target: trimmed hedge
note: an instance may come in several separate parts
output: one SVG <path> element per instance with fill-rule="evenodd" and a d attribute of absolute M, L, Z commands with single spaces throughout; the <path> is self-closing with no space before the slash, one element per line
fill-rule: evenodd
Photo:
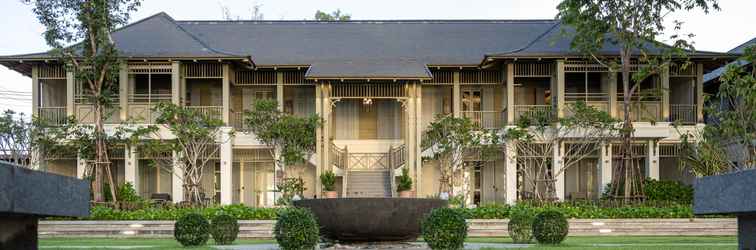
<path fill-rule="evenodd" d="M 464 246 L 464 241 L 467 236 L 468 226 L 463 215 L 458 210 L 450 208 L 438 208 L 433 210 L 427 215 L 426 215 L 421 224 L 422 236 L 424 240 L 432 250 L 438 249 L 451 250 L 462 249 Z"/>
<path fill-rule="evenodd" d="M 520 203 L 518 206 L 524 209 L 532 210 L 536 213 L 549 209 L 558 210 L 568 218 L 583 219 L 615 219 L 638 218 L 683 218 L 706 217 L 728 217 L 726 216 L 693 216 L 691 205 L 651 203 L 623 206 L 613 206 L 600 202 L 596 203 L 590 202 L 564 202 L 552 204 L 536 204 Z M 276 220 L 279 208 L 255 208 L 238 205 L 232 205 L 202 208 L 179 208 L 175 207 L 155 208 L 147 208 L 128 211 L 116 209 L 98 205 L 91 207 L 91 216 L 82 218 L 58 217 L 50 217 L 51 220 L 175 220 L 186 214 L 197 213 L 210 220 L 217 214 L 227 214 L 238 220 Z M 473 208 L 456 208 L 468 219 L 503 219 L 510 218 L 510 205 L 492 203 Z"/>
<path fill-rule="evenodd" d="M 207 219 L 198 214 L 186 214 L 177 220 L 174 227 L 174 238 L 183 246 L 204 246 L 209 238 L 210 225 Z"/>
<path fill-rule="evenodd" d="M 569 225 L 567 220 L 562 213 L 556 210 L 547 210 L 537 214 L 533 222 L 533 235 L 538 242 L 542 244 L 559 244 L 567 237 L 569 230 Z"/>
<path fill-rule="evenodd" d="M 274 228 L 273 232 L 276 240 L 282 250 L 293 250 L 314 249 L 318 242 L 320 237 L 319 226 L 314 216 L 310 210 L 305 208 L 289 208 L 285 209 L 282 209 Z"/>
<path fill-rule="evenodd" d="M 236 219 L 229 215 L 221 214 L 214 217 L 211 221 L 210 228 L 210 232 L 215 242 L 220 245 L 229 245 L 235 241 L 238 235 L 239 231 L 239 225 Z"/>

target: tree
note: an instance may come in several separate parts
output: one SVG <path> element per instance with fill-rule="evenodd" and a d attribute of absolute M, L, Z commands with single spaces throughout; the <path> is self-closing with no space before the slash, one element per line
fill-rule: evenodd
<path fill-rule="evenodd" d="M 315 20 L 320 21 L 347 21 L 351 20 L 351 16 L 350 14 L 342 13 L 340 9 L 336 9 L 338 10 L 334 11 L 330 14 L 317 10 L 315 16 Z"/>
<path fill-rule="evenodd" d="M 21 166 L 28 167 L 34 166 L 31 160 L 38 160 L 31 157 L 31 146 L 32 124 L 23 113 L 17 114 L 11 110 L 6 110 L 0 117 L 0 160 L 10 162 Z"/>
<path fill-rule="evenodd" d="M 283 199 L 278 203 L 287 204 L 289 198 L 296 193 L 301 193 L 303 186 L 300 180 L 291 180 L 286 178 L 284 170 L 286 166 L 294 165 L 306 162 L 312 155 L 315 151 L 316 141 L 316 130 L 321 124 L 320 119 L 317 115 L 313 115 L 306 117 L 299 117 L 280 111 L 276 100 L 259 100 L 254 103 L 253 110 L 244 112 L 244 120 L 250 130 L 261 142 L 267 146 L 270 151 L 270 155 L 274 156 L 276 175 L 277 189 L 283 191 Z M 286 190 L 294 190 L 290 192 Z"/>
<path fill-rule="evenodd" d="M 532 190 L 534 200 L 556 201 L 556 192 L 555 179 L 588 157 L 598 154 L 600 147 L 616 136 L 617 130 L 616 125 L 618 121 L 606 113 L 580 101 L 567 106 L 570 114 L 565 117 L 554 120 L 549 112 L 536 112 L 527 114 L 520 118 L 516 127 L 509 128 L 505 136 L 506 145 L 515 147 L 518 153 L 518 160 L 524 161 L 523 167 L 517 170 Z M 553 169 L 552 161 L 554 153 L 560 151 L 564 155 L 560 169 Z"/>
<path fill-rule="evenodd" d="M 464 161 L 472 157 L 479 157 L 480 160 L 484 160 L 499 150 L 499 137 L 496 130 L 485 130 L 481 128 L 466 117 L 459 118 L 446 115 L 438 115 L 428 126 L 423 135 L 421 144 L 424 151 L 428 150 L 432 155 L 433 159 L 438 160 L 440 172 L 440 192 L 446 192 L 453 196 L 460 193 L 466 197 L 465 200 L 468 200 L 470 195 L 469 183 L 462 183 L 468 180 L 464 176 Z"/>
<path fill-rule="evenodd" d="M 51 54 L 56 56 L 66 65 L 67 69 L 74 72 L 77 81 L 81 82 L 94 108 L 94 135 L 93 180 L 94 201 L 103 201 L 102 190 L 102 175 L 109 169 L 108 146 L 106 142 L 106 134 L 104 129 L 105 109 L 112 105 L 112 96 L 118 91 L 118 73 L 121 61 L 110 33 L 118 27 L 127 24 L 131 12 L 135 11 L 140 6 L 141 0 L 21 0 L 26 3 L 33 4 L 33 10 L 41 24 L 46 28 L 44 35 L 46 42 L 52 49 Z M 115 189 L 112 178 L 108 178 L 111 189 Z"/>
<path fill-rule="evenodd" d="M 143 154 L 154 155 L 167 152 L 176 152 L 176 163 L 171 159 L 164 162 L 155 162 L 155 166 L 163 168 L 183 181 L 184 200 L 193 204 L 203 204 L 201 185 L 204 169 L 212 158 L 211 156 L 218 154 L 220 150 L 219 144 L 224 143 L 232 137 L 233 131 L 228 132 L 228 136 L 224 136 L 225 131 L 221 130 L 224 122 L 188 107 L 181 106 L 171 103 L 161 102 L 154 109 L 159 115 L 155 123 L 160 125 L 153 125 L 145 127 L 140 127 L 130 130 L 130 144 Z M 167 129 L 170 133 L 170 138 L 161 132 L 161 128 Z M 180 169 L 181 173 L 175 172 L 176 168 Z"/>
<path fill-rule="evenodd" d="M 697 176 L 714 175 L 756 166 L 756 111 L 756 58 L 756 45 L 745 49 L 744 54 L 738 63 L 728 65 L 725 72 L 719 77 L 720 83 L 719 90 L 706 108 L 708 119 L 712 124 L 692 133 L 688 132 L 681 132 L 682 142 L 681 163 Z"/>
<path fill-rule="evenodd" d="M 252 6 L 250 10 L 250 20 L 264 20 L 264 16 L 260 9 L 262 6 L 262 4 L 258 4 L 256 1 L 252 1 Z M 243 18 L 239 16 L 233 17 L 229 8 L 225 5 L 219 2 L 222 14 L 222 18 L 225 20 L 240 20 Z"/>
<path fill-rule="evenodd" d="M 661 44 L 657 39 L 665 30 L 665 18 L 668 14 L 682 10 L 701 9 L 707 13 L 711 9 L 720 10 L 716 0 L 563 0 L 558 6 L 558 18 L 567 25 L 564 29 L 574 29 L 574 37 L 571 44 L 573 48 L 588 55 L 594 60 L 608 68 L 611 75 L 621 72 L 624 116 L 622 122 L 620 155 L 621 159 L 620 163 L 614 170 L 613 186 L 622 188 L 616 188 L 613 196 L 628 199 L 643 198 L 643 178 L 640 168 L 634 160 L 631 146 L 634 129 L 630 117 L 631 99 L 642 94 L 637 91 L 639 85 L 643 80 L 668 68 L 674 59 L 684 57 L 686 50 L 692 49 L 690 43 L 684 40 L 684 36 L 674 35 L 670 38 L 675 40 L 672 46 Z M 603 49 L 605 44 L 617 44 L 619 56 L 604 57 Z M 631 76 L 631 64 L 640 64 L 640 69 Z M 682 23 L 676 21 L 674 31 L 679 30 Z M 686 62 L 681 64 L 682 69 L 687 66 Z M 624 190 L 621 195 L 618 190 Z M 638 62 L 631 62 L 634 58 Z"/>

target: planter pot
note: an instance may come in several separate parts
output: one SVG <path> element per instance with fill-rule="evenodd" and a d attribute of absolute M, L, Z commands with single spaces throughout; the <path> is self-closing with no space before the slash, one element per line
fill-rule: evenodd
<path fill-rule="evenodd" d="M 338 193 L 335 191 L 325 191 L 324 194 L 325 198 L 338 198 Z"/>
<path fill-rule="evenodd" d="M 412 198 L 413 196 L 413 191 L 400 191 L 399 193 L 399 197 L 402 198 Z"/>

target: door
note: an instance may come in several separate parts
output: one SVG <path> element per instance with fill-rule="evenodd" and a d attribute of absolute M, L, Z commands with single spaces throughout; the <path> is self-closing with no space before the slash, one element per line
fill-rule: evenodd
<path fill-rule="evenodd" d="M 462 115 L 472 120 L 476 124 L 481 124 L 482 117 L 481 116 L 481 110 L 482 97 L 480 89 L 471 89 L 467 90 L 462 90 Z"/>

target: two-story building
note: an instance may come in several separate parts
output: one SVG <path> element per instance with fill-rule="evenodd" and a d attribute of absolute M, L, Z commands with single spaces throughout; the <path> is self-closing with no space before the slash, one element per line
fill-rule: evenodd
<path fill-rule="evenodd" d="M 318 114 L 324 122 L 317 132 L 317 152 L 305 165 L 286 168 L 288 176 L 301 176 L 306 184 L 305 196 L 314 197 L 322 193 L 318 175 L 330 169 L 337 174 L 337 189 L 342 197 L 393 195 L 394 178 L 402 167 L 409 167 L 417 197 L 433 196 L 439 192 L 439 164 L 426 156 L 420 145 L 424 129 L 438 115 L 468 117 L 486 129 L 505 129 L 527 112 L 549 110 L 560 116 L 565 116 L 564 106 L 572 102 L 583 101 L 616 117 L 622 117 L 620 77 L 570 49 L 571 36 L 562 34 L 562 26 L 557 20 L 402 20 L 327 22 L 310 21 L 178 21 L 161 12 L 116 30 L 112 36 L 125 62 L 121 68 L 116 105 L 106 122 L 112 127 L 127 119 L 150 125 L 157 115 L 151 109 L 156 103 L 171 102 L 195 109 L 223 120 L 228 128 L 239 131 L 219 145 L 220 151 L 205 169 L 203 193 L 222 204 L 241 203 L 251 206 L 270 206 L 274 204 L 274 165 L 269 150 L 246 131 L 241 112 L 251 108 L 256 99 L 275 99 L 283 111 L 296 115 Z M 676 162 L 678 137 L 671 123 L 679 120 L 687 130 L 703 126 L 703 74 L 733 57 L 727 54 L 697 51 L 690 54 L 694 66 L 657 74 L 641 84 L 640 89 L 665 89 L 655 96 L 634 99 L 631 117 L 635 122 L 635 149 L 642 158 L 647 177 L 690 182 L 691 176 L 679 170 Z M 86 92 L 53 56 L 45 53 L 0 57 L 0 64 L 32 78 L 34 115 L 55 122 L 65 122 L 65 117 L 74 116 L 82 123 L 92 122 L 92 105 L 87 103 Z M 527 155 L 505 146 L 498 157 L 486 160 L 470 159 L 467 164 L 474 203 L 497 202 L 514 202 L 529 192 L 518 176 L 518 169 L 527 168 L 529 160 L 559 161 L 565 155 Z M 144 155 L 126 145 L 111 149 L 112 171 L 117 183 L 132 182 L 142 196 L 148 197 L 156 193 L 172 194 L 174 202 L 183 198 L 181 179 L 161 168 L 154 167 L 152 159 L 171 159 L 175 154 Z M 611 181 L 615 145 L 609 145 L 557 178 L 557 196 L 561 199 L 596 199 L 604 186 Z M 39 168 L 64 175 L 82 176 L 85 162 L 75 155 L 46 156 Z M 620 51 L 610 43 L 601 52 L 610 57 Z"/>

